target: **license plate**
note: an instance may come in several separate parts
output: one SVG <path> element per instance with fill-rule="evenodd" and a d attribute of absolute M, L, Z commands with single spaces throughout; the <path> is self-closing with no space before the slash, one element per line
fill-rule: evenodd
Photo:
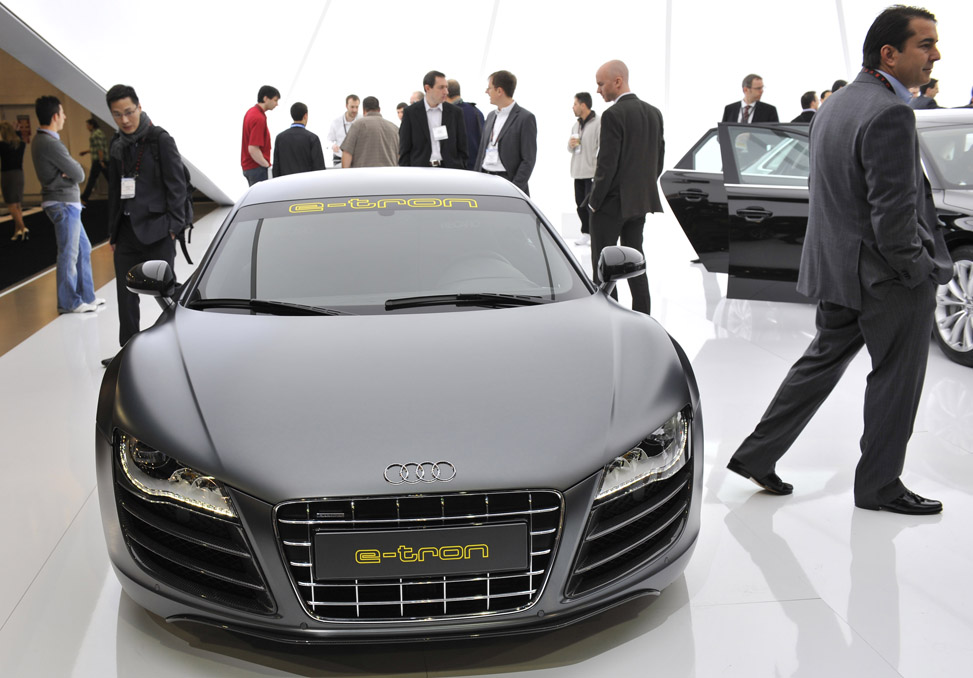
<path fill-rule="evenodd" d="M 413 530 L 337 532 L 317 532 L 314 538 L 314 574 L 316 579 L 377 579 L 500 572 L 527 569 L 529 564 L 527 523 L 507 524 Z"/>

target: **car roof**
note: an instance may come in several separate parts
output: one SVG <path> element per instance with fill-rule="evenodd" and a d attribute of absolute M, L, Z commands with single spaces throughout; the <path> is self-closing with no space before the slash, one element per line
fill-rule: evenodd
<path fill-rule="evenodd" d="M 270 202 L 365 195 L 452 195 L 463 194 L 523 197 L 519 189 L 501 177 L 472 171 L 437 168 L 394 167 L 390 168 L 374 168 L 334 169 L 290 175 L 260 182 L 251 187 L 241 202 L 241 206 Z"/>
<path fill-rule="evenodd" d="M 923 109 L 915 111 L 917 127 L 922 128 L 944 125 L 969 124 L 973 124 L 973 108 L 941 109 Z"/>

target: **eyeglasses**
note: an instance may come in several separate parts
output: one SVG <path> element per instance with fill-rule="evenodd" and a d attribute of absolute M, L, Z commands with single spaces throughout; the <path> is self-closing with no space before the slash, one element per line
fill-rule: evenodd
<path fill-rule="evenodd" d="M 134 115 L 138 112 L 138 107 L 134 108 L 119 112 L 120 111 L 112 111 L 112 117 L 117 120 L 124 118 L 132 117 Z"/>

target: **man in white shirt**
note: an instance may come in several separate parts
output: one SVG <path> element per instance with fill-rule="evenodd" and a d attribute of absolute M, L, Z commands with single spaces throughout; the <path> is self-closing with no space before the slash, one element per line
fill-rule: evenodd
<path fill-rule="evenodd" d="M 445 74 L 431 70 L 423 79 L 424 97 L 405 109 L 399 129 L 399 152 L 398 165 L 403 166 L 428 167 L 441 167 L 465 169 L 468 156 L 466 131 L 462 111 L 457 107 L 447 102 L 448 86 Z"/>
<path fill-rule="evenodd" d="M 355 94 L 351 94 L 346 97 L 346 111 L 340 116 L 334 120 L 330 128 L 327 139 L 331 144 L 333 155 L 333 167 L 338 168 L 342 167 L 341 159 L 342 155 L 341 146 L 351 126 L 359 117 L 360 98 Z"/>
<path fill-rule="evenodd" d="M 593 102 L 589 92 L 580 92 L 575 95 L 572 110 L 577 118 L 572 128 L 567 148 L 571 154 L 570 171 L 574 184 L 577 212 L 581 221 L 581 237 L 575 241 L 578 246 L 590 245 L 589 222 L 590 211 L 586 202 L 593 184 L 600 141 L 601 120 L 591 108 Z"/>
<path fill-rule="evenodd" d="M 510 71 L 497 71 L 489 76 L 486 92 L 496 109 L 489 114 L 485 121 L 474 170 L 505 177 L 529 195 L 528 181 L 536 161 L 537 143 L 537 130 L 535 116 L 512 99 L 518 81 Z"/>

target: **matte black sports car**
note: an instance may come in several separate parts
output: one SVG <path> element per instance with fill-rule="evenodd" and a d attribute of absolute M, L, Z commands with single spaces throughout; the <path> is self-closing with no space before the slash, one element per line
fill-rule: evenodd
<path fill-rule="evenodd" d="M 549 223 L 524 194 L 503 179 L 463 171 L 394 168 L 305 174 L 259 183 L 233 208 L 194 275 L 180 286 L 164 262 L 143 263 L 128 274 L 129 288 L 158 297 L 165 310 L 155 326 L 133 338 L 107 369 L 98 404 L 96 450 L 99 497 L 110 557 L 124 589 L 139 604 L 171 621 L 193 621 L 297 643 L 502 634 L 559 627 L 636 597 L 657 594 L 684 570 L 698 537 L 703 441 L 699 396 L 689 361 L 679 345 L 650 317 L 622 308 L 605 293 L 614 282 L 645 270 L 641 254 L 626 248 L 608 248 L 600 265 L 607 286 L 595 289 Z"/>
<path fill-rule="evenodd" d="M 809 127 L 805 124 L 753 124 L 723 123 L 707 132 L 674 167 L 660 178 L 666 198 L 703 264 L 709 271 L 729 273 L 728 298 L 782 301 L 810 301 L 795 290 L 808 213 Z M 939 109 L 916 111 L 921 156 L 954 263 L 954 280 L 938 289 L 934 336 L 945 354 L 954 362 L 973 367 L 973 109 Z"/>

